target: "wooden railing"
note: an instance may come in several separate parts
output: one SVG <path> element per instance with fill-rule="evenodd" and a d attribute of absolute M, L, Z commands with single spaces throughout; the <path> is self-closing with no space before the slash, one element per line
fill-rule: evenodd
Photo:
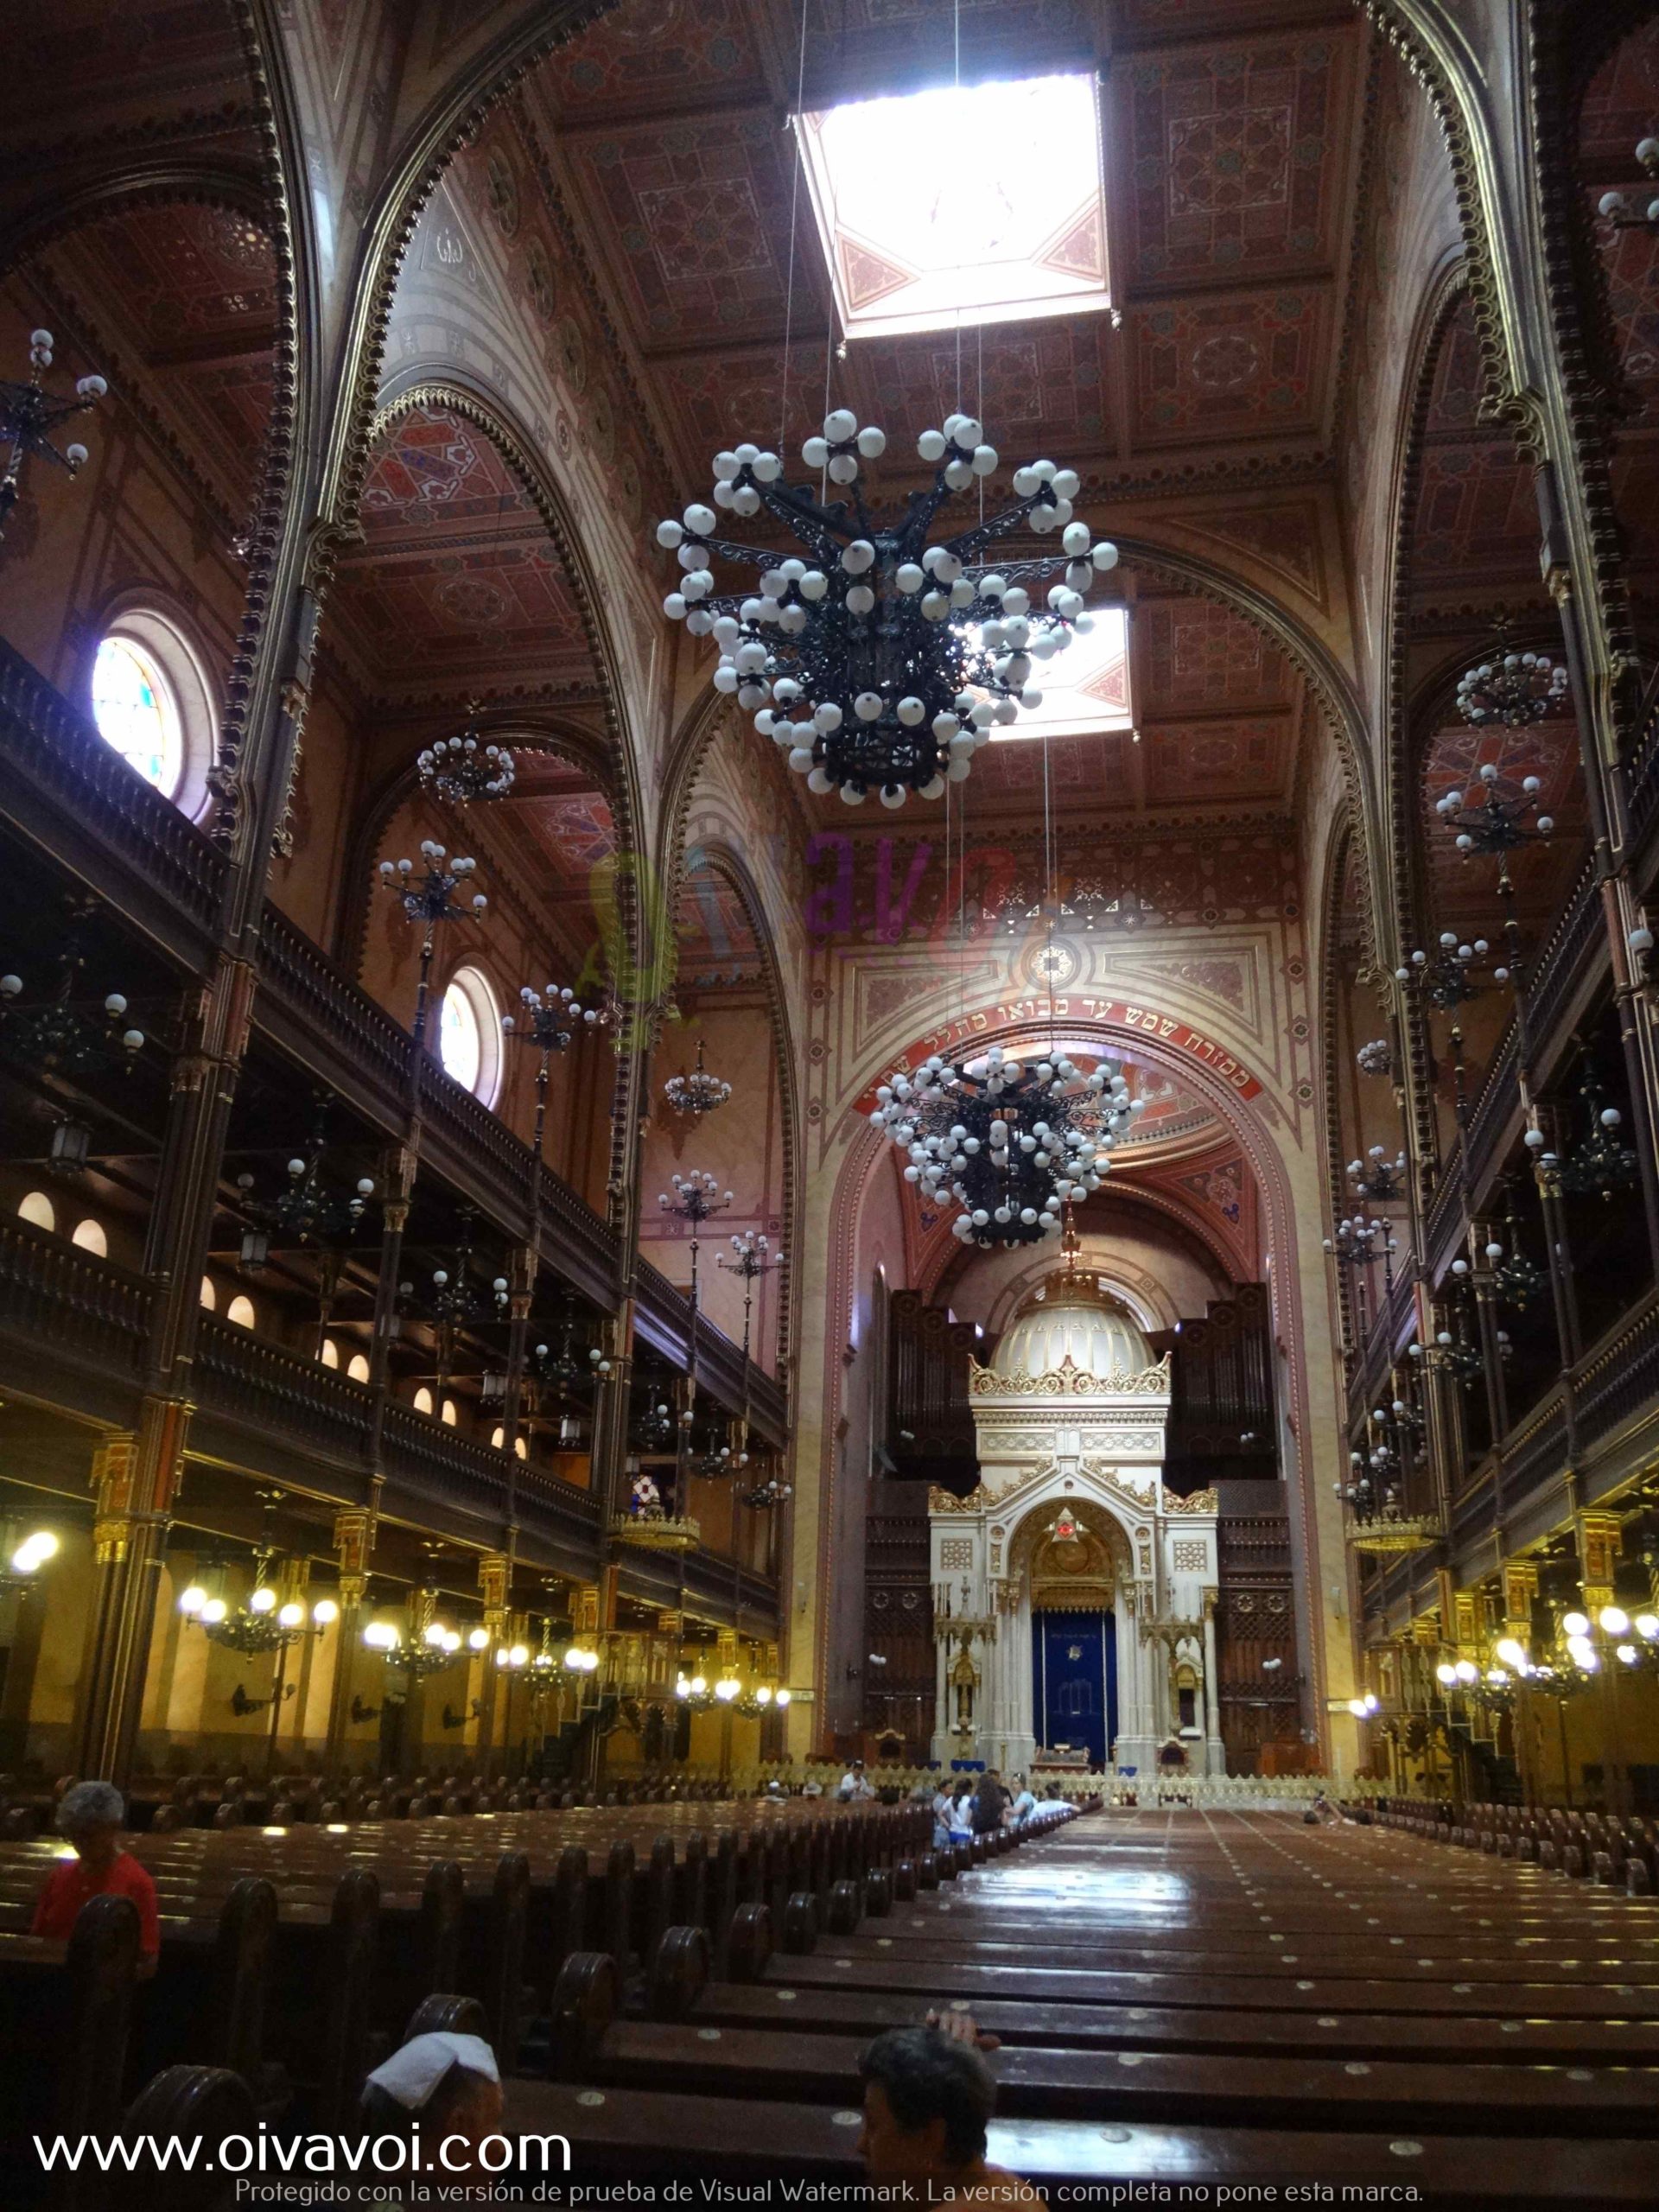
<path fill-rule="evenodd" d="M 0 753 L 6 772 L 5 810 L 15 817 L 27 815 L 31 795 L 45 799 L 70 828 L 79 859 L 96 851 L 158 893 L 160 900 L 205 933 L 215 929 L 229 864 L 207 836 L 123 759 L 22 656 L 0 639 Z"/>
<path fill-rule="evenodd" d="M 737 1414 L 747 1403 L 753 1433 L 764 1442 L 781 1445 L 785 1436 L 786 1395 L 784 1386 L 750 1361 L 746 1370 L 742 1349 L 700 1313 L 696 1323 L 696 1376 L 699 1387 L 729 1413 Z M 643 1336 L 665 1357 L 677 1365 L 689 1360 L 693 1313 L 688 1298 L 652 1262 L 639 1255 L 634 1264 L 637 1320 Z"/>
<path fill-rule="evenodd" d="M 499 1516 L 505 1503 L 509 1471 L 507 1454 L 460 1435 L 440 1421 L 394 1402 L 385 1408 L 383 1433 L 384 1464 L 388 1480 L 433 1499 L 488 1516 Z M 542 1469 L 533 1472 L 520 1465 L 524 1491 L 543 1509 L 555 1507 L 557 1516 L 591 1541 L 597 1530 L 598 1508 L 592 1493 L 562 1482 Z"/>
<path fill-rule="evenodd" d="M 234 1325 L 205 1313 L 200 1319 L 193 1388 L 200 1409 L 289 1446 L 298 1446 L 337 1465 L 362 1466 L 371 1433 L 372 1395 L 365 1385 Z"/>
<path fill-rule="evenodd" d="M 8 1214 L 0 1217 L 0 1332 L 86 1361 L 128 1382 L 137 1382 L 143 1375 L 156 1295 L 150 1284 L 68 1242 Z M 8 1379 L 22 1387 L 24 1376 L 15 1366 Z"/>
<path fill-rule="evenodd" d="M 274 908 L 267 907 L 262 921 L 256 1021 L 270 1030 L 284 1016 L 289 1047 L 315 1055 L 320 1047 L 333 1063 L 328 1071 L 334 1086 L 350 1096 L 369 1091 L 368 1106 L 387 1122 L 399 1119 L 407 1104 L 412 1038 L 385 1009 L 346 978 L 308 938 Z"/>

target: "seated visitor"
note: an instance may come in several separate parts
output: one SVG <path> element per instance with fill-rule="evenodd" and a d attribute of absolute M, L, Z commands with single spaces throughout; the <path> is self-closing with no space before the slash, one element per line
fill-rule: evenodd
<path fill-rule="evenodd" d="M 415 2036 L 366 2077 L 359 2107 L 360 2130 L 368 2136 L 407 2140 L 412 2158 L 430 2162 L 443 2151 L 445 2175 L 464 2176 L 482 2171 L 476 2157 L 484 2139 L 500 2132 L 505 2098 L 494 2056 L 488 2044 L 473 2035 L 441 2031 Z M 381 2194 L 369 2193 L 363 2202 L 375 2212 L 399 2212 L 405 2201 L 399 2177 L 390 2170 Z"/>
<path fill-rule="evenodd" d="M 32 1934 L 67 1941 L 81 1908 L 93 1896 L 111 1894 L 130 1897 L 139 1916 L 139 1974 L 145 1977 L 155 1973 L 160 1952 L 156 1886 L 150 1875 L 120 1844 L 126 1805 L 121 1793 L 108 1783 L 87 1780 L 67 1789 L 57 1808 L 57 1827 L 78 1855 L 56 1866 L 41 1889 L 31 1923 Z"/>
<path fill-rule="evenodd" d="M 867 1777 L 862 1759 L 855 1759 L 841 1779 L 836 1793 L 838 1801 L 842 1802 L 861 1802 L 873 1798 L 875 1791 Z"/>
<path fill-rule="evenodd" d="M 935 2025 L 890 2030 L 873 2041 L 861 2060 L 860 2071 L 864 2088 L 863 2123 L 858 2144 L 873 2183 L 905 2185 L 914 2202 L 1037 2206 L 1043 2201 L 1020 2177 L 986 2163 L 987 2126 L 995 2109 L 995 2084 L 981 2051 L 978 2031 L 968 2014 L 948 2014 Z"/>
<path fill-rule="evenodd" d="M 957 1844 L 971 1841 L 973 1834 L 972 1812 L 974 1784 L 969 1779 L 964 1777 L 957 1783 L 951 1796 L 947 1818 L 949 1841 Z"/>
<path fill-rule="evenodd" d="M 1019 1787 L 1010 1807 L 1011 1823 L 1017 1827 L 1024 1825 L 1036 1809 L 1038 1801 L 1030 1787 L 1027 1777 L 1018 1777 Z"/>
<path fill-rule="evenodd" d="M 972 1831 L 976 1836 L 996 1833 L 1002 1827 L 1007 1800 L 999 1777 L 994 1770 L 988 1770 L 981 1777 L 973 1796 L 970 1816 Z"/>

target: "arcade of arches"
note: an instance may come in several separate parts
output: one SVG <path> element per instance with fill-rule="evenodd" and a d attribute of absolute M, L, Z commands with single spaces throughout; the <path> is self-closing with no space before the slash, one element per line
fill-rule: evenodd
<path fill-rule="evenodd" d="M 9 31 L 0 180 L 0 374 L 27 378 L 31 331 L 54 334 L 47 391 L 104 376 L 74 474 L 28 456 L 0 524 L 0 1792 L 24 1802 L 71 1772 L 163 1797 L 180 1777 L 465 1773 L 601 1788 L 659 1773 L 739 1783 L 775 1763 L 992 1764 L 1124 1787 L 1166 1755 L 1205 1802 L 1268 1784 L 1659 1813 L 1659 981 L 1645 910 L 1659 860 L 1659 243 L 1636 145 L 1659 130 L 1659 14 L 1634 2 L 1018 0 L 799 11 L 778 1 L 60 3 Z M 916 434 L 971 403 L 1005 459 L 1053 455 L 1122 555 L 1091 595 L 1126 644 L 1030 734 L 998 728 L 965 779 L 894 811 L 817 791 L 711 683 L 714 648 L 662 611 L 682 572 L 654 529 L 709 493 L 709 456 L 750 436 L 798 455 L 829 397 L 889 432 L 881 497 L 917 489 Z M 1051 258 L 1087 296 L 927 320 L 875 306 L 903 277 L 798 188 L 791 111 L 950 83 L 954 26 L 963 80 L 1080 73 L 1096 91 L 1099 188 Z M 1119 1071 L 1135 1110 L 1106 1175 L 1041 1239 L 965 1241 L 870 1116 L 894 1072 L 991 1052 Z M 1462 673 L 1527 653 L 1566 671 L 1535 721 L 1470 720 Z M 456 805 L 421 773 L 422 749 L 466 732 L 513 754 L 511 789 Z M 570 991 L 569 1046 L 543 1051 L 533 999 Z M 693 1114 L 664 1088 L 702 1065 L 730 1095 Z M 435 923 L 404 893 L 469 859 Z"/>

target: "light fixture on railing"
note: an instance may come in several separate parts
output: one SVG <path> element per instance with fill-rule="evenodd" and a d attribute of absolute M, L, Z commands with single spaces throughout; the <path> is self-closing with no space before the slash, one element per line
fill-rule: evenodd
<path fill-rule="evenodd" d="M 709 1710 L 715 1704 L 715 1695 L 705 1678 L 700 1673 L 689 1677 L 683 1673 L 677 1675 L 675 1685 L 675 1697 L 683 1706 L 692 1711 Z"/>
<path fill-rule="evenodd" d="M 521 1014 L 501 1016 L 503 1033 L 537 1051 L 540 1055 L 536 1083 L 536 1109 L 532 1149 L 538 1162 L 542 1157 L 550 1058 L 565 1051 L 575 1036 L 585 1029 L 595 1029 L 609 1024 L 614 1010 L 608 1003 L 583 1007 L 570 988 L 548 983 L 543 993 L 529 985 L 520 988 Z"/>
<path fill-rule="evenodd" d="M 422 787 L 450 804 L 463 807 L 475 800 L 492 800 L 505 798 L 512 787 L 516 772 L 514 755 L 508 747 L 482 741 L 477 725 L 480 702 L 468 702 L 467 727 L 461 734 L 437 741 L 417 754 L 416 765 Z"/>
<path fill-rule="evenodd" d="M 695 1313 L 698 1305 L 700 1230 L 702 1224 L 727 1209 L 733 1202 L 734 1194 L 730 1189 L 721 1192 L 715 1176 L 706 1171 L 691 1170 L 683 1175 L 677 1172 L 671 1179 L 672 1195 L 667 1192 L 659 1193 L 658 1202 L 661 1211 L 688 1223 L 690 1228 L 690 1301 Z"/>
<path fill-rule="evenodd" d="M 780 458 L 750 443 L 715 455 L 713 507 L 695 503 L 657 528 L 657 543 L 675 553 L 683 577 L 663 608 L 695 634 L 712 634 L 720 656 L 713 683 L 749 714 L 819 794 L 838 789 L 854 804 L 875 790 L 890 807 L 913 793 L 933 799 L 969 773 L 974 753 L 1001 727 L 1041 706 L 1040 665 L 1093 624 L 1083 596 L 1119 555 L 1071 514 L 1080 480 L 1046 460 L 1014 471 L 1015 504 L 943 541 L 933 542 L 933 519 L 954 494 L 984 481 L 999 464 L 977 422 L 957 413 L 918 437 L 916 452 L 937 471 L 931 488 L 912 495 L 899 517 L 879 524 L 864 506 L 859 465 L 885 452 L 886 433 L 836 408 L 801 451 L 806 467 L 849 491 L 851 503 L 823 504 L 806 488 L 783 485 Z M 805 560 L 719 537 L 717 509 L 746 518 L 762 511 L 799 538 Z M 995 540 L 1020 528 L 1062 533 L 1059 552 L 993 565 L 979 562 Z M 758 592 L 714 595 L 714 558 L 759 570 Z M 1033 608 L 1031 591 L 1061 569 L 1042 607 Z"/>
<path fill-rule="evenodd" d="M 774 1476 L 744 1493 L 741 1502 L 752 1510 L 765 1510 L 781 1507 L 792 1495 L 792 1485 Z"/>
<path fill-rule="evenodd" d="M 1404 1180 L 1408 1161 L 1402 1151 L 1390 1162 L 1382 1145 L 1373 1145 L 1363 1160 L 1357 1159 L 1349 1163 L 1347 1173 L 1357 1196 L 1373 1204 L 1400 1199 L 1405 1196 Z"/>
<path fill-rule="evenodd" d="M 665 1099 L 673 1112 L 696 1120 L 728 1103 L 732 1094 L 732 1084 L 705 1068 L 703 1039 L 698 1039 L 694 1069 L 669 1077 L 664 1087 Z"/>
<path fill-rule="evenodd" d="M 1520 1226 L 1512 1189 L 1508 1195 L 1504 1225 L 1508 1234 L 1508 1245 L 1494 1236 L 1484 1245 L 1484 1255 L 1497 1294 L 1504 1303 L 1521 1309 L 1548 1286 L 1548 1270 L 1530 1260 L 1522 1249 Z"/>
<path fill-rule="evenodd" d="M 1456 932 L 1441 931 L 1435 953 L 1432 956 L 1418 948 L 1408 955 L 1407 963 L 1395 970 L 1395 981 L 1407 988 L 1418 993 L 1441 1011 L 1451 1011 L 1478 995 L 1482 988 L 1471 973 L 1475 963 L 1487 957 L 1491 949 L 1485 938 L 1461 942 Z M 1493 980 L 1500 983 L 1508 981 L 1508 969 L 1500 967 L 1493 970 Z"/>
<path fill-rule="evenodd" d="M 454 1664 L 464 1649 L 461 1634 L 435 1618 L 427 1619 L 414 1634 L 406 1637 L 392 1621 L 371 1622 L 363 1631 L 364 1645 L 378 1652 L 388 1665 L 401 1669 L 418 1681 Z"/>
<path fill-rule="evenodd" d="M 1339 1221 L 1334 1238 L 1323 1239 L 1323 1249 L 1344 1269 L 1371 1268 L 1393 1246 L 1387 1221 L 1359 1215 Z"/>
<path fill-rule="evenodd" d="M 500 1274 L 492 1280 L 487 1295 L 474 1283 L 471 1275 L 473 1216 L 470 1209 L 461 1210 L 461 1230 L 452 1265 L 432 1268 L 424 1286 L 411 1279 L 398 1283 L 398 1311 L 429 1321 L 439 1328 L 451 1331 L 461 1325 L 502 1319 L 512 1304 L 510 1279 Z"/>
<path fill-rule="evenodd" d="M 1548 841 L 1555 827 L 1553 817 L 1536 813 L 1541 784 L 1535 774 L 1524 777 L 1516 794 L 1506 796 L 1500 787 L 1499 771 L 1490 762 L 1479 769 L 1480 792 L 1473 794 L 1459 790 L 1447 791 L 1436 803 L 1436 813 L 1453 833 L 1457 849 L 1464 857 L 1502 854 L 1533 842 Z M 1528 817 L 1535 817 L 1531 827 L 1527 827 Z"/>
<path fill-rule="evenodd" d="M 418 874 L 410 860 L 382 861 L 378 870 L 382 885 L 399 898 L 407 919 L 423 927 L 413 1036 L 417 1046 L 423 1041 L 427 1020 L 430 971 L 435 948 L 435 931 L 441 925 L 459 921 L 482 920 L 489 906 L 486 896 L 470 888 L 477 861 L 469 857 L 449 858 L 443 845 L 426 838 L 419 847 L 425 866 Z"/>
<path fill-rule="evenodd" d="M 73 442 L 60 449 L 52 442 L 54 432 L 73 415 L 89 410 L 107 394 L 108 385 L 102 375 L 90 374 L 78 379 L 73 399 L 54 397 L 44 390 L 41 378 L 53 362 L 54 334 L 42 327 L 30 333 L 30 376 L 25 383 L 0 380 L 0 444 L 10 448 L 3 471 L 0 473 L 0 536 L 3 531 L 20 494 L 23 466 L 31 456 L 45 457 L 73 477 L 89 458 L 86 447 Z"/>
<path fill-rule="evenodd" d="M 1644 212 L 1624 192 L 1613 189 L 1603 194 L 1599 203 L 1599 213 L 1616 231 L 1630 228 L 1659 229 L 1659 193 L 1649 200 Z M 1639 141 L 1634 150 L 1635 163 L 1644 172 L 1650 187 L 1659 183 L 1659 137 L 1649 135 Z"/>

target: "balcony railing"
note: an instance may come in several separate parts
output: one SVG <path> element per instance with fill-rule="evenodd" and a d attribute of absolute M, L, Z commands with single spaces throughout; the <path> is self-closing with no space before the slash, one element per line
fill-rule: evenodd
<path fill-rule="evenodd" d="M 0 1333 L 53 1350 L 63 1358 L 76 1359 L 130 1384 L 143 1377 L 156 1294 L 148 1281 L 9 1214 L 0 1217 Z M 14 1365 L 7 1380 L 23 1388 L 26 1375 Z"/>
<path fill-rule="evenodd" d="M 385 1407 L 383 1435 L 384 1462 L 388 1479 L 436 1500 L 488 1516 L 499 1516 L 506 1498 L 510 1463 L 505 1452 L 461 1436 L 438 1421 L 396 1402 Z M 522 1491 L 544 1506 L 553 1506 L 559 1517 L 591 1541 L 598 1524 L 598 1505 L 594 1495 L 538 1470 L 518 1466 Z"/>
<path fill-rule="evenodd" d="M 130 767 L 22 657 L 0 640 L 0 760 L 4 760 L 5 813 L 25 821 L 42 801 L 67 828 L 74 861 L 98 858 L 99 889 L 109 891 L 107 878 L 118 872 L 149 889 L 154 906 L 173 912 L 205 933 L 215 930 L 227 872 L 226 859 L 200 830 Z"/>
<path fill-rule="evenodd" d="M 742 1350 L 701 1313 L 696 1323 L 696 1376 L 699 1387 L 729 1413 L 738 1414 L 747 1403 L 753 1431 L 761 1440 L 776 1446 L 785 1440 L 786 1395 L 784 1386 L 750 1361 L 746 1373 Z M 638 1322 L 642 1336 L 674 1364 L 683 1364 L 690 1357 L 692 1315 L 690 1300 L 652 1262 L 642 1255 L 636 1257 L 634 1274 Z"/>
<path fill-rule="evenodd" d="M 180 916 L 194 929 L 190 943 L 173 945 L 184 958 L 198 956 L 217 924 L 229 864 L 209 839 L 131 769 L 22 657 L 0 641 L 0 813 L 29 827 L 68 866 L 95 877 L 104 895 L 156 934 Z M 261 919 L 254 1026 L 390 1135 L 402 1131 L 410 1099 L 412 1036 L 274 906 Z M 614 1232 L 495 1116 L 425 1057 L 418 1071 L 419 1100 L 434 1167 L 514 1237 L 526 1234 L 536 1205 L 550 1231 L 543 1244 L 554 1268 L 605 1310 L 615 1308 L 620 1257 Z M 699 1331 L 699 1378 L 712 1395 L 735 1411 L 748 1400 L 759 1433 L 774 1444 L 784 1438 L 786 1401 L 782 1385 L 750 1363 L 721 1332 L 703 1323 Z M 683 1296 L 641 1262 L 658 1347 L 683 1359 L 690 1343 L 690 1309 Z"/>
<path fill-rule="evenodd" d="M 290 1446 L 299 1446 L 338 1465 L 362 1467 L 372 1429 L 372 1394 L 365 1386 L 231 1323 L 204 1313 L 200 1319 L 193 1386 L 200 1411 Z"/>

